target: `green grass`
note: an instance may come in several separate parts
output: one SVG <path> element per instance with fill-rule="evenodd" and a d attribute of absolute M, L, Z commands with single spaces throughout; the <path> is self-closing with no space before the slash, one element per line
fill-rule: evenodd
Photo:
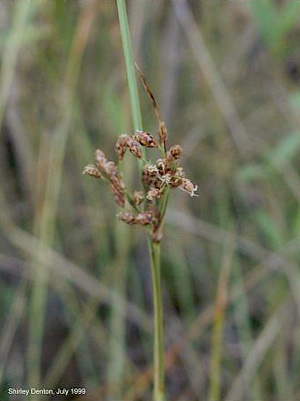
<path fill-rule="evenodd" d="M 245 6 L 240 2 L 184 2 L 192 11 L 196 24 L 180 25 L 172 6 L 162 2 L 140 2 L 128 0 L 129 26 L 136 48 L 126 50 L 126 54 L 137 59 L 154 91 L 163 111 L 168 110 L 170 144 L 180 143 L 186 151 L 182 157 L 185 169 L 200 188 L 200 198 L 191 199 L 179 191 L 172 197 L 162 247 L 162 285 L 166 327 L 166 388 L 170 400 L 227 399 L 231 393 L 237 399 L 285 401 L 299 399 L 299 237 L 300 233 L 299 124 L 299 80 L 294 72 L 298 69 L 299 2 L 282 4 L 254 1 Z M 143 90 L 136 81 L 134 68 L 124 61 L 116 5 L 110 2 L 50 2 L 43 4 L 34 2 L 1 3 L 0 120 L 1 124 L 0 257 L 1 278 L 0 399 L 9 399 L 4 388 L 32 385 L 58 387 L 85 386 L 92 399 L 151 400 L 152 378 L 152 291 L 147 250 L 142 232 L 116 224 L 116 208 L 101 186 L 81 175 L 82 169 L 91 159 L 95 148 L 112 149 L 118 135 L 142 127 L 141 112 L 137 102 L 137 91 Z M 144 128 L 156 134 L 156 123 L 149 99 L 141 92 Z M 228 115 L 218 92 L 211 90 L 220 79 L 235 111 Z M 251 152 L 241 153 L 236 133 L 240 123 L 253 147 Z M 227 290 L 227 302 L 216 315 L 215 305 L 222 288 Z M 215 68 L 208 73 L 203 67 L 203 49 L 208 52 Z M 205 47 L 194 46 L 186 39 L 199 36 L 200 29 Z M 133 188 L 136 184 L 133 163 L 125 173 Z M 241 390 L 246 378 L 245 395 Z M 122 28 L 126 39 L 126 23 Z"/>

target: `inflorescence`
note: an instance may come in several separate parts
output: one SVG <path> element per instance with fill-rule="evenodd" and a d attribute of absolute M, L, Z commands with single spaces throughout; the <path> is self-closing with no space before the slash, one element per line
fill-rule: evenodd
<path fill-rule="evenodd" d="M 118 212 L 118 218 L 122 221 L 128 224 L 135 225 L 150 226 L 152 239 L 159 242 L 161 238 L 161 226 L 164 218 L 169 189 L 180 188 L 192 196 L 196 196 L 197 186 L 192 183 L 186 176 L 182 168 L 179 164 L 182 153 L 182 149 L 179 145 L 175 145 L 166 151 L 166 130 L 164 125 L 159 131 L 160 145 L 150 133 L 142 131 L 137 131 L 132 135 L 120 135 L 117 140 L 115 150 L 119 162 L 122 160 L 127 150 L 135 157 L 143 161 L 142 177 L 143 191 L 136 191 L 131 194 L 125 185 L 117 164 L 113 161 L 108 160 L 106 156 L 102 150 L 96 149 L 95 156 L 96 165 L 89 164 L 84 168 L 83 173 L 104 181 L 108 183 L 113 194 L 115 202 L 122 208 L 129 206 L 133 208 L 133 212 L 125 211 Z M 159 148 L 164 157 L 160 158 L 153 164 L 143 158 L 142 147 L 151 148 Z"/>
<path fill-rule="evenodd" d="M 197 186 L 192 183 L 186 176 L 180 164 L 180 159 L 183 151 L 179 145 L 175 145 L 168 149 L 166 145 L 168 136 L 166 126 L 162 119 L 157 103 L 138 65 L 135 65 L 138 71 L 144 88 L 152 102 L 158 123 L 158 141 L 149 133 L 137 129 L 133 135 L 122 134 L 118 138 L 115 147 L 115 151 L 118 158 L 118 166 L 115 162 L 108 160 L 103 151 L 99 149 L 95 152 L 96 165 L 89 164 L 84 168 L 83 173 L 104 181 L 108 183 L 113 194 L 115 202 L 122 208 L 130 206 L 133 211 L 122 211 L 118 213 L 119 220 L 131 225 L 140 225 L 150 227 L 150 233 L 153 241 L 159 242 L 162 237 L 162 231 L 170 189 L 179 188 L 188 193 L 192 196 L 196 196 Z M 135 157 L 140 160 L 143 166 L 141 176 L 142 190 L 130 193 L 124 183 L 119 164 L 122 161 L 127 150 Z M 162 157 L 152 163 L 145 159 L 143 148 L 159 149 L 161 153 Z"/>

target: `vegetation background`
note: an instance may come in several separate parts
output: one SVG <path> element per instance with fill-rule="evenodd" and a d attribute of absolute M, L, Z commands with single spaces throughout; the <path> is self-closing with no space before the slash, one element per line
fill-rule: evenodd
<path fill-rule="evenodd" d="M 134 52 L 158 100 L 168 127 L 170 144 L 180 143 L 184 150 L 183 164 L 193 181 L 199 185 L 200 198 L 191 198 L 179 190 L 172 194 L 163 246 L 162 267 L 166 330 L 167 391 L 170 400 L 250 400 L 296 401 L 300 396 L 300 273 L 299 269 L 300 201 L 299 153 L 300 149 L 300 114 L 299 1 L 241 0 L 132 1 L 127 1 Z M 83 166 L 90 162 L 95 148 L 112 149 L 118 134 L 132 132 L 130 106 L 115 2 L 101 0 L 43 1 L 0 1 L 0 47 L 1 201 L 0 286 L 1 307 L 0 364 L 1 400 L 23 400 L 22 396 L 9 398 L 7 388 L 12 387 L 60 388 L 86 387 L 87 395 L 67 397 L 85 400 L 150 400 L 152 380 L 152 293 L 147 250 L 142 229 L 124 226 L 116 220 L 117 209 L 102 184 L 82 175 Z M 144 125 L 149 132 L 156 133 L 153 109 L 140 85 Z M 126 179 L 134 187 L 136 168 L 129 157 L 126 163 Z M 44 395 L 37 400 L 51 399 Z"/>

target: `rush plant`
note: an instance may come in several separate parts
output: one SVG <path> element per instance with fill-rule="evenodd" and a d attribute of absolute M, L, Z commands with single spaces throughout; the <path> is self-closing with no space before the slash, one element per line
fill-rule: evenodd
<path fill-rule="evenodd" d="M 137 128 L 133 133 L 120 135 L 115 144 L 116 161 L 109 160 L 103 150 L 97 149 L 95 153 L 95 163 L 87 165 L 82 172 L 108 185 L 117 206 L 121 209 L 117 215 L 120 221 L 130 225 L 143 226 L 147 231 L 148 243 L 151 265 L 153 288 L 154 318 L 154 390 L 153 397 L 154 401 L 165 401 L 164 368 L 164 335 L 160 256 L 160 245 L 162 237 L 170 190 L 178 188 L 192 196 L 196 196 L 197 186 L 192 183 L 185 173 L 180 165 L 182 150 L 179 145 L 168 146 L 167 142 L 168 136 L 166 125 L 162 120 L 160 111 L 154 96 L 138 66 L 136 65 L 143 85 L 152 102 L 158 124 L 158 132 L 156 136 Z M 133 119 L 135 127 L 141 126 L 140 110 L 134 74 L 134 67 L 125 5 L 124 0 L 117 1 L 127 72 L 127 76 L 133 111 Z M 139 160 L 138 166 L 139 186 L 136 191 L 131 191 L 126 185 L 123 177 L 121 165 L 126 152 L 131 154 L 135 158 Z M 152 158 L 153 154 L 159 154 L 159 158 Z M 156 150 L 151 156 L 151 151 Z"/>

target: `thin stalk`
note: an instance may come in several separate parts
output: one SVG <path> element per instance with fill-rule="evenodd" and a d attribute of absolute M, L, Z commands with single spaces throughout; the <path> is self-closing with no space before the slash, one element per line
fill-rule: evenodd
<path fill-rule="evenodd" d="M 131 41 L 125 1 L 123 0 L 117 0 L 117 5 L 121 35 L 125 61 L 126 67 L 127 78 L 129 94 L 131 103 L 132 116 L 133 120 L 133 125 L 135 130 L 142 130 L 142 120 L 140 104 L 139 100 L 137 84 L 135 72 L 135 66 L 134 61 Z"/>
<path fill-rule="evenodd" d="M 162 295 L 161 286 L 160 256 L 160 243 L 151 242 L 151 264 L 153 287 L 154 313 L 154 328 L 155 326 L 154 338 L 154 401 L 164 401 L 165 399 L 164 392 L 165 394 L 164 383 L 164 338 L 163 315 Z"/>
<path fill-rule="evenodd" d="M 153 288 L 154 308 L 154 392 L 153 397 L 154 401 L 161 401 L 165 400 L 164 393 L 164 343 L 163 314 L 161 288 L 160 257 L 160 244 L 153 242 L 148 233 L 148 245 L 151 262 Z M 116 0 L 123 48 L 126 68 L 128 87 L 131 105 L 134 130 L 142 130 L 142 119 L 135 72 L 135 66 L 130 35 L 127 13 L 125 0 Z M 145 152 L 142 148 L 144 160 L 146 157 Z M 142 160 L 139 164 L 140 169 L 142 169 Z"/>

